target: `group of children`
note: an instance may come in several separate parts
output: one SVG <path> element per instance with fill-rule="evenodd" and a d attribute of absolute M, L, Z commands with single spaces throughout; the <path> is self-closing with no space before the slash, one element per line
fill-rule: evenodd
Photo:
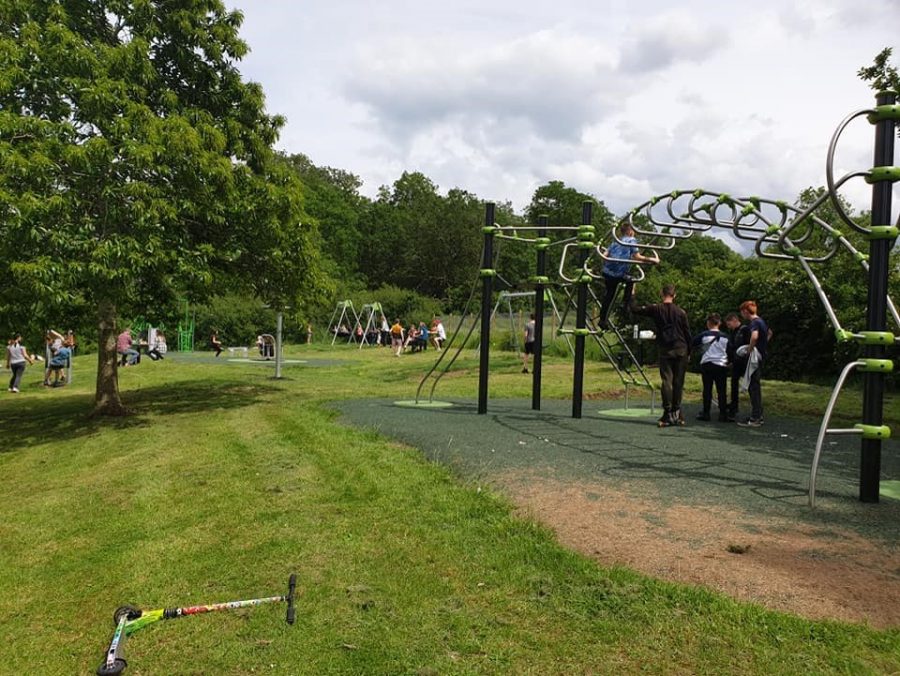
<path fill-rule="evenodd" d="M 731 312 L 725 317 L 725 325 L 730 333 L 724 333 L 721 329 L 722 320 L 718 313 L 710 313 L 707 317 L 705 330 L 693 338 L 692 347 L 702 350 L 700 365 L 703 387 L 702 410 L 697 416 L 698 420 L 707 421 L 711 419 L 712 392 L 715 387 L 719 412 L 718 419 L 722 422 L 735 422 L 739 406 L 739 393 L 742 388 L 749 393 L 751 404 L 750 418 L 738 424 L 759 428 L 763 421 L 763 414 L 761 390 L 761 365 L 766 356 L 771 331 L 766 324 L 757 314 L 757 307 L 755 301 L 746 301 L 740 308 L 741 316 Z M 730 379 L 730 400 L 727 394 L 729 375 Z M 742 324 L 741 317 L 748 320 L 747 324 Z"/>
<path fill-rule="evenodd" d="M 399 319 L 395 320 L 394 324 L 390 326 L 389 331 L 392 349 L 395 356 L 399 357 L 405 349 L 409 348 L 411 352 L 425 351 L 430 343 L 437 351 L 441 351 L 446 338 L 446 332 L 440 317 L 434 317 L 430 328 L 423 322 L 419 322 L 418 326 L 411 324 L 408 329 L 404 329 Z"/>

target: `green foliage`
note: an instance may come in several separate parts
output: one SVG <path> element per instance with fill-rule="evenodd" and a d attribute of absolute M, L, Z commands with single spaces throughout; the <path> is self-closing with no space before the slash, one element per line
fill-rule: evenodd
<path fill-rule="evenodd" d="M 312 226 L 302 225 L 301 186 L 294 173 L 275 161 L 271 149 L 284 120 L 265 113 L 261 86 L 243 82 L 236 64 L 248 49 L 238 36 L 241 13 L 228 11 L 220 0 L 183 4 L 146 0 L 48 3 L 32 0 L 4 4 L 0 17 L 0 250 L 2 289 L 47 303 L 99 305 L 114 313 L 145 314 L 149 306 L 172 304 L 181 293 L 200 300 L 226 288 L 246 287 L 267 301 L 289 302 L 299 308 L 315 300 L 325 285 L 316 254 L 317 234 Z"/>
<path fill-rule="evenodd" d="M 437 299 L 406 289 L 393 285 L 385 284 L 370 292 L 369 296 L 382 304 L 387 320 L 392 323 L 397 317 L 407 326 L 409 323 L 423 321 L 429 324 L 433 317 L 443 314 L 440 302 Z"/>
<path fill-rule="evenodd" d="M 195 333 L 196 345 L 201 348 L 207 345 L 213 332 L 217 332 L 223 345 L 233 345 L 254 346 L 257 334 L 267 333 L 274 335 L 276 330 L 276 312 L 252 296 L 231 293 L 212 298 L 208 303 L 196 306 Z"/>
<path fill-rule="evenodd" d="M 870 82 L 870 86 L 877 92 L 890 90 L 900 94 L 900 74 L 895 66 L 890 64 L 893 48 L 887 47 L 880 52 L 875 58 L 872 66 L 860 68 L 857 73 L 858 77 L 864 81 Z M 900 125 L 896 131 L 900 136 Z"/>
<path fill-rule="evenodd" d="M 872 66 L 860 68 L 857 73 L 858 77 L 864 81 L 870 82 L 870 86 L 876 91 L 881 91 L 892 90 L 896 92 L 900 92 L 900 76 L 896 67 L 890 64 L 893 48 L 887 47 L 880 52 L 875 58 Z"/>
<path fill-rule="evenodd" d="M 336 168 L 315 166 L 308 157 L 302 154 L 294 154 L 284 158 L 285 162 L 296 172 L 303 184 L 303 209 L 317 225 L 322 239 L 322 252 L 326 256 L 335 276 L 351 278 L 357 275 L 360 257 L 365 248 L 359 222 L 369 206 L 369 200 L 359 194 L 362 181 L 353 174 Z"/>

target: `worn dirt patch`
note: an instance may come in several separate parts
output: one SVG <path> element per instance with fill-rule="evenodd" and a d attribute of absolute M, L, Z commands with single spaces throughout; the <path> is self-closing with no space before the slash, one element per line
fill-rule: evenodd
<path fill-rule="evenodd" d="M 517 505 L 520 512 L 552 527 L 561 542 L 607 565 L 622 565 L 661 579 L 705 586 L 738 599 L 813 619 L 829 619 L 865 623 L 880 628 L 900 626 L 900 560 L 897 549 L 843 530 L 826 533 L 777 517 L 758 517 L 724 509 L 678 505 L 666 507 L 621 490 L 594 483 L 564 483 L 531 474 L 504 475 L 498 483 Z M 731 553 L 729 549 L 745 549 L 744 553 Z"/>

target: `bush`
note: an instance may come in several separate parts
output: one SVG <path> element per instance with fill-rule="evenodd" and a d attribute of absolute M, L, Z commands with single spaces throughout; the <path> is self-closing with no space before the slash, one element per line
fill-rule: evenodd
<path fill-rule="evenodd" d="M 220 339 L 224 345 L 244 345 L 251 346 L 255 344 L 256 336 L 262 333 L 276 334 L 276 312 L 251 296 L 235 294 L 227 294 L 210 299 L 209 303 L 195 307 L 195 343 L 198 348 L 206 347 L 213 332 L 218 332 Z M 291 322 L 292 333 L 296 333 L 296 322 Z"/>

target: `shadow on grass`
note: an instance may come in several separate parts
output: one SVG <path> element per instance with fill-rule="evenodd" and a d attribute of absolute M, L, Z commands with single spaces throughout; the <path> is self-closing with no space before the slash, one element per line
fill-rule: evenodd
<path fill-rule="evenodd" d="M 0 453 L 7 453 L 25 449 L 30 446 L 49 442 L 64 443 L 75 438 L 88 436 L 105 429 L 128 429 L 148 426 L 156 416 L 196 413 L 217 410 L 236 409 L 257 404 L 278 391 L 278 386 L 269 380 L 264 384 L 248 384 L 245 380 L 219 381 L 213 385 L 205 380 L 179 382 L 176 386 L 167 385 L 122 392 L 123 404 L 133 412 L 127 417 L 92 417 L 93 393 L 64 395 L 28 402 L 27 408 L 19 406 L 7 411 L 3 418 L 4 433 L 0 438 Z"/>

